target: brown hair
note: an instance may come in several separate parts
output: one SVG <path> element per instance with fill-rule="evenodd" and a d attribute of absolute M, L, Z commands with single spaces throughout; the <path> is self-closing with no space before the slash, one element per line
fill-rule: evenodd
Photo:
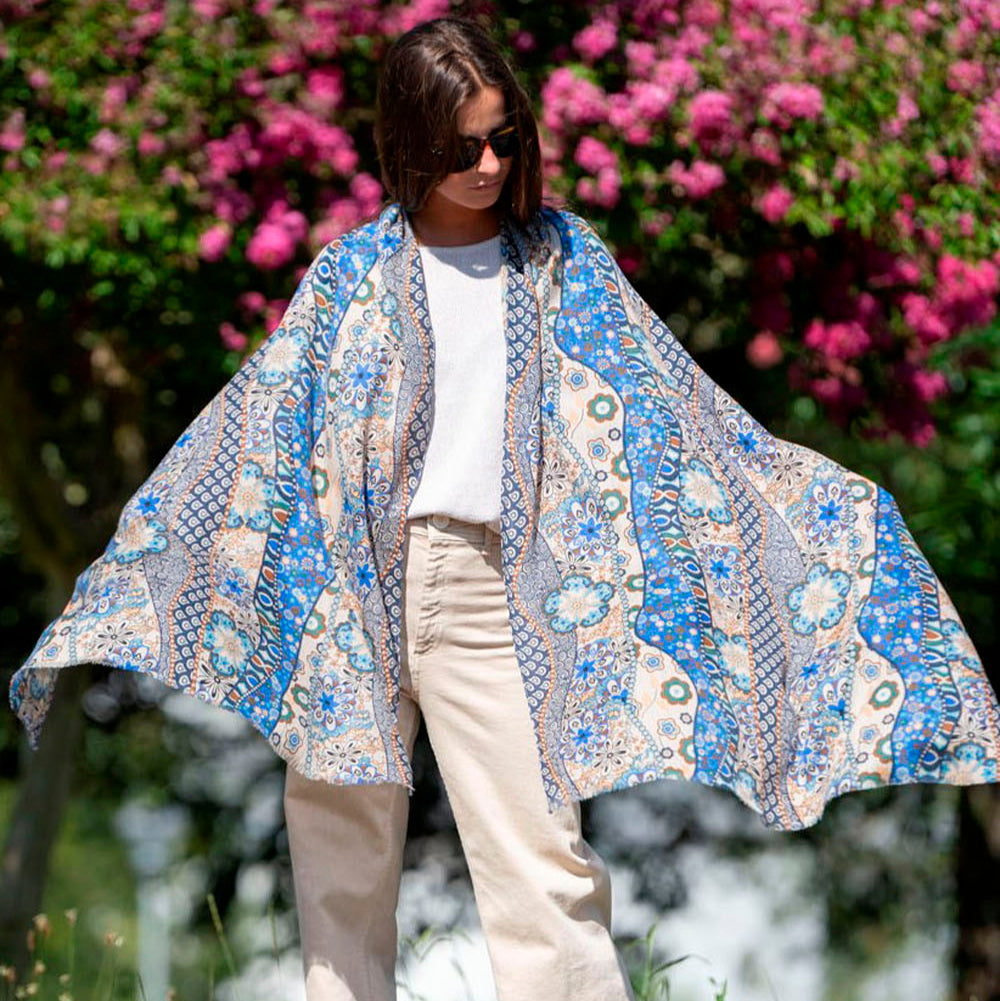
<path fill-rule="evenodd" d="M 447 176 L 459 143 L 456 124 L 458 107 L 486 87 L 495 86 L 503 92 L 506 110 L 518 128 L 520 145 L 497 205 L 523 225 L 533 218 L 542 204 L 542 178 L 537 124 L 527 96 L 495 39 L 474 21 L 454 17 L 444 17 L 423 22 L 400 36 L 384 55 L 377 84 L 375 138 L 382 183 L 387 193 L 386 203 L 398 201 L 407 212 L 420 211 L 432 190 Z M 443 151 L 443 155 L 432 152 L 435 147 Z"/>

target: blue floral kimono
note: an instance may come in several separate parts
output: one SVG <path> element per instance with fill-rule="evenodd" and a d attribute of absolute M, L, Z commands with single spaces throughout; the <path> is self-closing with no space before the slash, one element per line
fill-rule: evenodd
<path fill-rule="evenodd" d="M 591 225 L 572 212 L 545 207 L 527 228 L 505 219 L 501 232 L 507 361 L 502 494 L 502 560 L 514 645 L 534 726 L 539 766 L 550 806 L 660 779 L 686 779 L 729 789 L 771 828 L 795 831 L 818 822 L 829 799 L 852 790 L 898 783 L 995 783 L 1000 749 L 1000 706 L 958 615 L 885 489 L 814 451 L 774 437 L 702 371 L 626 279 Z M 420 479 L 432 419 L 434 348 L 420 258 L 408 217 L 396 203 L 322 249 L 302 279 L 279 327 L 185 431 L 126 507 L 106 552 L 81 574 L 71 599 L 11 682 L 10 699 L 36 746 L 59 669 L 88 661 L 151 674 L 168 685 L 248 718 L 288 764 L 310 777 L 340 784 L 395 782 L 414 788 L 397 718 L 406 511 Z"/>

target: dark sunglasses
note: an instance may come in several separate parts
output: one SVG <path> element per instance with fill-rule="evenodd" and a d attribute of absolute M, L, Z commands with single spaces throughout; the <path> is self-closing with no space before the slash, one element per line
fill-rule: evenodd
<path fill-rule="evenodd" d="M 450 172 L 463 172 L 472 168 L 479 162 L 487 143 L 498 158 L 515 155 L 519 148 L 519 139 L 516 124 L 502 125 L 493 130 L 484 138 L 469 136 L 461 136 L 458 151 Z M 434 149 L 434 153 L 443 153 L 441 149 Z"/>

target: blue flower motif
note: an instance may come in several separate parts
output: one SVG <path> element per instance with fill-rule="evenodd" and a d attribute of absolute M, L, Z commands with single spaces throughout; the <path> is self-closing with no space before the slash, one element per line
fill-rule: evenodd
<path fill-rule="evenodd" d="M 808 494 L 804 499 L 802 517 L 807 534 L 812 540 L 823 543 L 837 542 L 856 520 L 856 514 L 852 500 L 843 483 L 838 478 L 813 483 Z"/>
<path fill-rule="evenodd" d="M 795 631 L 808 635 L 814 633 L 818 627 L 829 628 L 841 620 L 846 610 L 846 598 L 851 586 L 850 578 L 845 572 L 838 570 L 833 571 L 824 563 L 816 563 L 807 573 L 805 582 L 792 587 L 786 595 L 786 604 L 791 611 L 796 613 L 791 624 Z"/>
<path fill-rule="evenodd" d="M 740 413 L 723 420 L 724 434 L 728 449 L 728 454 L 736 459 L 738 464 L 763 473 L 773 465 L 776 451 L 774 437 L 747 413 Z"/>
<path fill-rule="evenodd" d="M 388 373 L 388 361 L 384 347 L 378 344 L 369 343 L 345 351 L 341 373 L 340 386 L 341 399 L 344 404 L 363 414 L 368 413 L 372 405 L 380 393 Z"/>
<path fill-rule="evenodd" d="M 145 493 L 140 495 L 137 500 L 137 507 L 139 512 L 145 516 L 150 516 L 156 514 L 161 502 L 161 498 L 151 491 Z"/>
<path fill-rule="evenodd" d="M 598 557 L 604 548 L 603 539 L 603 521 L 598 503 L 593 497 L 588 495 L 583 500 L 573 499 L 561 507 L 561 531 L 564 543 L 571 553 L 588 558 Z"/>
<path fill-rule="evenodd" d="M 704 550 L 709 581 L 717 592 L 730 597 L 736 597 L 744 591 L 743 576 L 739 561 L 740 553 L 738 547 L 721 545 L 705 545 Z"/>

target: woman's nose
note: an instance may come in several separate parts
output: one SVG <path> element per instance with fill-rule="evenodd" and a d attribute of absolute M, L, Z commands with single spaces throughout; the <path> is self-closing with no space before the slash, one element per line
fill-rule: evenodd
<path fill-rule="evenodd" d="M 483 150 L 478 166 L 478 172 L 485 174 L 496 174 L 501 168 L 501 164 L 499 159 L 494 152 L 490 143 L 486 143 Z"/>

